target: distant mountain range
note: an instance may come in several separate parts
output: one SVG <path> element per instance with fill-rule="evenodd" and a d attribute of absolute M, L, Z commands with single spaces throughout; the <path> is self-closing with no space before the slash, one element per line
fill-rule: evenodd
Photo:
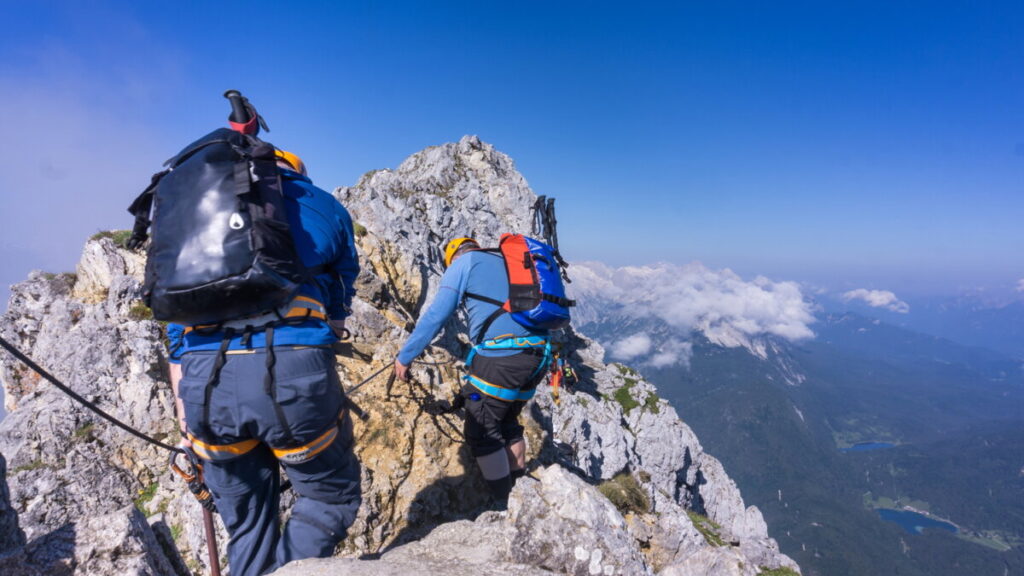
<path fill-rule="evenodd" d="M 988 307 L 950 302 L 935 309 L 910 301 L 908 313 L 895 313 L 839 300 L 794 296 L 791 284 L 758 279 L 747 283 L 730 273 L 692 265 L 612 269 L 599 265 L 574 266 L 573 294 L 581 302 L 576 327 L 604 344 L 607 358 L 628 361 L 642 370 L 729 469 L 748 499 L 762 510 L 783 551 L 798 561 L 806 574 L 864 574 L 939 575 L 1024 573 L 1024 362 L 1012 352 L 1019 343 L 1014 337 L 1019 304 Z M 881 518 L 877 509 L 906 509 L 927 513 L 952 531 L 931 528 L 919 534 Z M 909 327 L 929 324 L 957 333 L 960 342 Z M 998 339 L 992 334 L 1002 334 L 1000 350 L 979 345 Z"/>
<path fill-rule="evenodd" d="M 828 312 L 851 311 L 878 318 L 889 324 L 948 339 L 964 345 L 988 348 L 1024 361 L 1024 293 L 1017 292 L 1017 297 L 992 297 L 979 293 L 968 293 L 953 297 L 930 297 L 904 298 L 910 310 L 906 313 L 899 313 L 883 308 L 872 308 L 861 302 L 843 302 L 837 299 L 826 297 L 818 301 Z"/>

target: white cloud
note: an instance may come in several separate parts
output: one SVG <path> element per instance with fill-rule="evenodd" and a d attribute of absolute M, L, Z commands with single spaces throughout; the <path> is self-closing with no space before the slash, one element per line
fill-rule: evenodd
<path fill-rule="evenodd" d="M 711 342 L 728 347 L 742 346 L 763 356 L 763 337 L 774 336 L 794 341 L 815 336 L 809 326 L 814 320 L 811 304 L 804 299 L 798 284 L 794 282 L 774 282 L 762 276 L 747 282 L 729 270 L 712 270 L 699 263 L 679 266 L 664 263 L 651 266 L 612 268 L 599 263 L 582 263 L 573 265 L 570 289 L 580 303 L 573 315 L 579 324 L 596 321 L 621 307 L 621 313 L 633 318 L 657 318 L 688 336 L 694 329 L 704 334 Z M 661 363 L 688 359 L 688 348 L 681 346 L 667 347 L 655 343 L 652 347 Z"/>
<path fill-rule="evenodd" d="M 1018 281 L 1016 289 L 1019 292 L 1024 292 L 1024 278 L 1023 278 Z"/>
<path fill-rule="evenodd" d="M 609 348 L 609 353 L 616 359 L 628 361 L 640 356 L 646 355 L 651 349 L 651 339 L 646 333 L 637 333 L 621 340 L 614 342 Z"/>
<path fill-rule="evenodd" d="M 608 349 L 609 356 L 616 361 L 635 361 L 642 365 L 647 365 L 657 368 L 661 368 L 678 364 L 688 367 L 692 356 L 692 343 L 673 339 L 657 345 L 656 346 L 648 334 L 640 332 L 611 343 Z"/>
<path fill-rule="evenodd" d="M 660 368 L 678 364 L 681 364 L 688 368 L 690 364 L 690 360 L 692 356 L 692 342 L 671 340 L 662 345 L 651 357 L 647 363 L 656 368 Z"/>
<path fill-rule="evenodd" d="M 878 290 L 856 289 L 847 292 L 841 295 L 842 299 L 847 302 L 854 300 L 861 300 L 872 307 L 880 308 L 884 308 L 893 312 L 904 314 L 908 313 L 910 309 L 908 304 L 898 299 L 892 291 Z"/>

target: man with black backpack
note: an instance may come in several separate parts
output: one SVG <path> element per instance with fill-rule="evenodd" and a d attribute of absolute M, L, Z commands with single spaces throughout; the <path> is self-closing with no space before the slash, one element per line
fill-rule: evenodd
<path fill-rule="evenodd" d="M 517 235 L 504 235 L 501 250 L 483 250 L 473 238 L 453 239 L 445 249 L 445 270 L 438 293 L 397 356 L 394 367 L 397 378 L 408 380 L 410 363 L 422 353 L 461 303 L 468 312 L 470 333 L 475 345 L 466 360 L 467 380 L 461 391 L 466 413 L 464 436 L 495 502 L 500 508 L 506 504 L 515 479 L 525 474 L 526 447 L 519 415 L 546 375 L 552 360 L 549 330 L 568 324 L 568 305 L 553 257 L 539 267 L 535 265 L 530 248 L 551 249 L 542 243 Z M 560 296 L 548 295 L 543 314 L 537 315 L 545 286 L 538 286 L 537 277 L 557 283 Z M 535 312 L 531 321 L 521 318 L 518 307 Z M 522 285 L 511 275 L 521 270 L 527 273 Z M 546 317 L 550 305 L 554 315 Z M 508 266 L 507 261 L 518 262 Z"/>
<path fill-rule="evenodd" d="M 307 276 L 285 306 L 261 315 L 203 325 L 169 325 L 172 362 L 181 362 L 180 381 L 172 377 L 179 400 L 179 425 L 186 442 L 202 460 L 205 479 L 230 536 L 228 555 L 232 575 L 260 575 L 295 559 L 331 556 L 356 516 L 361 501 L 360 468 L 352 449 L 353 436 L 331 346 L 343 331 L 359 269 L 350 215 L 335 198 L 312 184 L 300 159 L 291 153 L 276 150 L 282 199 L 295 249 Z M 281 530 L 278 517 L 280 484 L 279 465 L 283 466 L 298 497 L 286 526 Z M 224 293 L 224 306 L 230 306 L 231 293 Z"/>
<path fill-rule="evenodd" d="M 169 322 L 171 380 L 177 399 L 177 418 L 185 449 L 201 461 L 202 475 L 230 536 L 227 552 L 233 576 L 257 576 L 295 559 L 330 556 L 354 520 L 361 501 L 360 468 L 353 452 L 352 426 L 331 347 L 344 332 L 359 269 L 351 216 L 333 196 L 313 185 L 300 158 L 256 137 L 267 124 L 245 97 L 231 89 L 224 94 L 233 106 L 228 128 L 217 129 L 190 144 L 169 161 L 128 209 L 136 218 L 128 248 L 146 247 L 147 257 L 143 296 L 155 319 Z M 286 527 L 279 526 L 280 466 L 284 468 L 297 498 Z"/>

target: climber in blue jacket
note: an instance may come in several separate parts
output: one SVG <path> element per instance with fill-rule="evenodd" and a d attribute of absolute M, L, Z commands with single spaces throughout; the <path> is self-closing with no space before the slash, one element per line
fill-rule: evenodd
<path fill-rule="evenodd" d="M 473 238 L 459 238 L 449 243 L 445 252 L 446 269 L 436 296 L 397 356 L 394 367 L 397 378 L 409 380 L 408 367 L 426 348 L 461 303 L 468 312 L 470 334 L 482 342 L 467 362 L 467 369 L 471 377 L 460 393 L 465 401 L 466 413 L 464 436 L 494 499 L 500 506 L 506 502 L 515 478 L 524 475 L 526 447 L 519 415 L 526 401 L 517 398 L 528 398 L 546 374 L 544 368 L 549 360 L 542 351 L 548 333 L 532 332 L 515 321 L 507 314 L 496 314 L 497 304 L 473 296 L 478 295 L 497 302 L 507 300 L 509 286 L 503 258 L 498 254 L 481 250 Z M 487 343 L 524 342 L 524 349 L 488 349 Z M 511 395 L 501 399 L 491 393 L 499 390 Z"/>
<path fill-rule="evenodd" d="M 243 576 L 265 574 L 294 559 L 331 556 L 356 516 L 361 501 L 360 468 L 353 452 L 352 429 L 331 346 L 343 332 L 359 270 L 351 217 L 336 199 L 311 183 L 298 156 L 278 150 L 285 206 L 296 249 L 306 268 L 315 274 L 285 308 L 261 317 L 241 319 L 213 327 L 169 325 L 168 332 L 171 348 L 171 378 L 178 400 L 178 420 L 183 439 L 203 461 L 205 479 L 230 536 L 227 554 L 232 575 Z M 298 497 L 286 527 L 279 527 L 280 463 Z"/>

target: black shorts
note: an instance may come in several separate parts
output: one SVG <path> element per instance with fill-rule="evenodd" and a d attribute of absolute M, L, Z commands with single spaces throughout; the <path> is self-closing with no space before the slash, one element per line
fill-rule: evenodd
<path fill-rule="evenodd" d="M 474 457 L 481 457 L 502 449 L 523 438 L 524 429 L 518 418 L 526 401 L 505 401 L 485 395 L 470 383 L 466 383 L 461 390 L 465 399 L 466 415 L 464 435 Z M 494 385 L 517 390 L 529 390 L 535 388 L 543 379 L 548 371 L 538 369 L 543 361 L 543 356 L 529 352 L 522 352 L 514 355 L 498 357 L 475 356 L 469 370 L 472 375 Z"/>

